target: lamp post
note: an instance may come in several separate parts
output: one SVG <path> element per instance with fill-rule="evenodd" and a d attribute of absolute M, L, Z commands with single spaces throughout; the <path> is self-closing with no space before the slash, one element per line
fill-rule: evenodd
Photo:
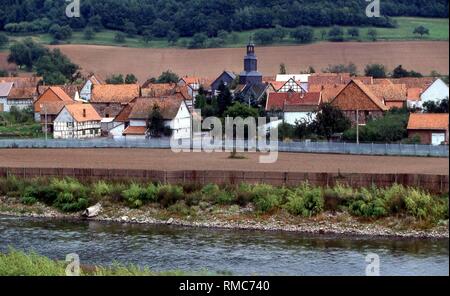
<path fill-rule="evenodd" d="M 357 108 L 356 113 L 356 138 L 358 146 L 360 144 L 359 137 L 359 111 Z"/>

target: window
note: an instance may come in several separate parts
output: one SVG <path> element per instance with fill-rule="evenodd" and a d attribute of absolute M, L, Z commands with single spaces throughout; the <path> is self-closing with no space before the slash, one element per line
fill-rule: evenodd
<path fill-rule="evenodd" d="M 86 131 L 84 129 L 82 132 L 83 137 L 86 133 Z"/>
<path fill-rule="evenodd" d="M 90 134 L 94 134 L 94 130 L 92 128 L 90 131 Z"/>

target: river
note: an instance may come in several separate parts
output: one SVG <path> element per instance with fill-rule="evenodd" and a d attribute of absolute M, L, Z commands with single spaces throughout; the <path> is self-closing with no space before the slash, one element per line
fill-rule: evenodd
<path fill-rule="evenodd" d="M 379 255 L 381 275 L 449 275 L 449 240 L 423 240 L 356 237 L 317 236 L 294 233 L 201 229 L 170 226 L 140 225 L 130 225 L 110 223 L 61 221 L 10 217 L 0 217 L 0 252 L 5 252 L 11 247 L 21 250 L 33 250 L 52 259 L 63 260 L 68 253 L 77 253 L 80 257 L 81 263 L 88 265 L 109 265 L 114 262 L 146 266 L 157 271 L 170 270 L 224 272 L 236 275 L 365 275 L 366 265 L 366 256 L 371 253 Z"/>

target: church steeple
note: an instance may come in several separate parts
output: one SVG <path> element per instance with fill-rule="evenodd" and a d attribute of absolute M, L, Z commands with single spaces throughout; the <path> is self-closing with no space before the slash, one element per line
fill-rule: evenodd
<path fill-rule="evenodd" d="M 258 71 L 258 63 L 257 58 L 255 54 L 255 46 L 251 38 L 247 46 L 247 51 L 246 55 L 244 59 L 244 70 L 245 71 L 240 74 L 240 84 L 255 84 L 262 83 L 262 76 Z"/>

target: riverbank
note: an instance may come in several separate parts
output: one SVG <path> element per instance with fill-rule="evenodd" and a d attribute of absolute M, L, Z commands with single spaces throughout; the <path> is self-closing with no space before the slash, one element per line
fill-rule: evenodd
<path fill-rule="evenodd" d="M 244 208 L 235 205 L 229 206 L 210 206 L 204 209 L 194 208 L 196 212 L 186 213 L 178 213 L 152 205 L 146 205 L 138 209 L 132 209 L 107 202 L 102 205 L 102 210 L 99 216 L 87 220 L 109 223 L 118 223 L 152 225 L 170 225 L 196 228 L 219 229 L 229 229 L 238 230 L 300 233 L 319 235 L 326 235 L 372 237 L 382 237 L 398 239 L 407 238 L 430 239 L 449 239 L 449 233 L 448 220 L 442 220 L 435 227 L 410 217 L 388 217 L 380 219 L 366 219 L 355 217 L 343 212 L 324 212 L 316 216 L 308 218 L 289 215 L 284 211 L 279 211 L 263 214 L 255 214 L 253 206 L 249 205 Z M 32 205 L 25 205 L 15 198 L 0 197 L 0 215 L 44 219 L 78 221 L 85 220 L 80 213 L 65 213 L 40 203 Z"/>

